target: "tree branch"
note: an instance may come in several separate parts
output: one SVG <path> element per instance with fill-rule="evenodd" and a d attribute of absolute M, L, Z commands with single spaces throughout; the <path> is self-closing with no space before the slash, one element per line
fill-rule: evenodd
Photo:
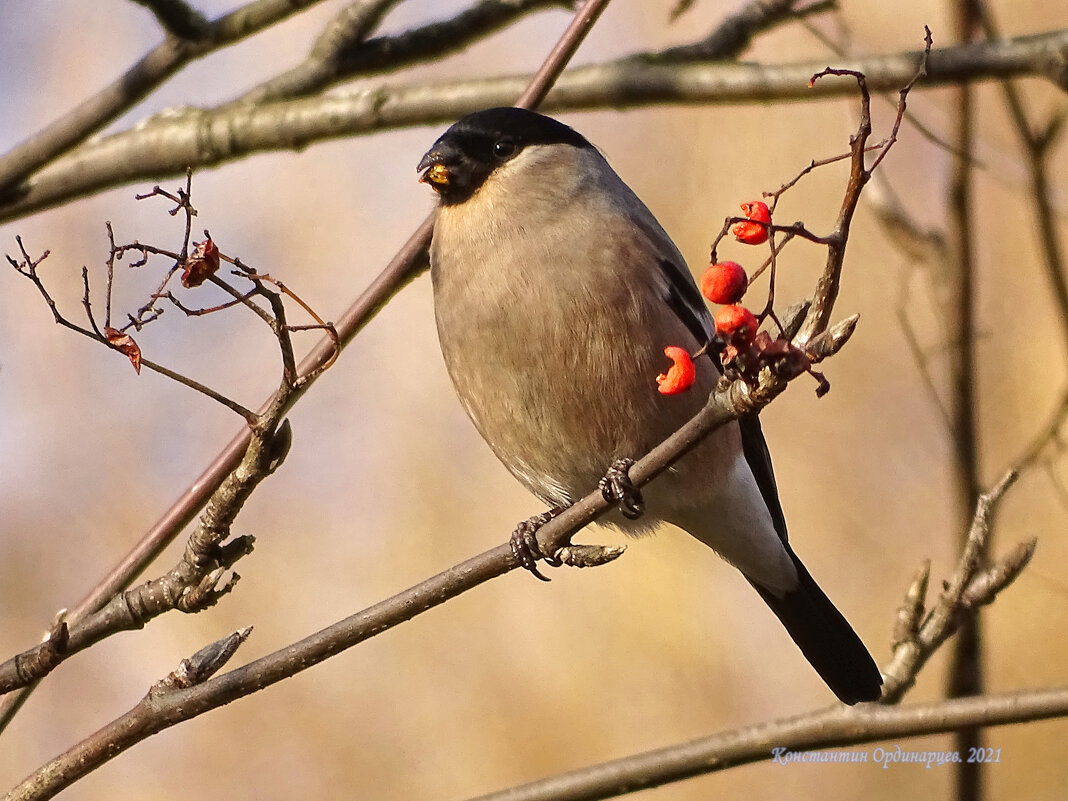
<path fill-rule="evenodd" d="M 188 111 L 144 121 L 132 129 L 81 145 L 12 190 L 8 202 L 0 206 L 0 221 L 12 219 L 116 185 L 225 163 L 258 152 L 301 148 L 318 141 L 454 119 L 474 109 L 511 103 L 529 81 L 529 76 L 506 76 L 413 86 L 384 85 L 253 106 Z M 558 80 L 544 107 L 550 110 L 574 110 L 610 106 L 621 108 L 670 103 L 730 103 L 840 96 L 853 90 L 842 82 L 822 82 L 809 90 L 808 79 L 826 64 L 817 63 L 781 65 L 703 63 L 649 64 L 634 56 L 571 70 Z M 1068 30 L 942 49 L 931 52 L 925 86 L 1016 75 L 1044 76 L 1068 87 Z M 865 73 L 870 91 L 897 90 L 912 78 L 923 55 L 922 50 L 846 61 L 845 68 Z"/>
<path fill-rule="evenodd" d="M 766 722 L 661 749 L 648 751 L 483 796 L 471 801 L 589 801 L 614 797 L 701 775 L 722 771 L 740 765 L 771 760 L 784 765 L 805 760 L 800 752 L 949 732 L 968 725 L 992 726 L 1068 716 L 1068 687 L 1044 689 L 890 708 L 872 704 L 840 706 L 774 722 Z M 940 764 L 946 753 L 925 748 L 909 753 L 895 745 L 883 759 L 888 763 L 899 761 Z M 879 761 L 875 752 L 863 761 Z"/>
<path fill-rule="evenodd" d="M 977 288 L 974 229 L 974 172 L 972 158 L 975 137 L 974 88 L 964 81 L 954 92 L 956 104 L 952 140 L 954 148 L 947 200 L 947 258 L 940 263 L 941 269 L 936 275 L 943 292 L 942 316 L 949 330 L 950 354 L 950 427 L 954 461 L 951 471 L 959 520 L 967 520 L 981 491 L 979 430 L 977 389 L 979 381 L 976 338 L 976 304 Z M 980 617 L 974 616 L 963 626 L 954 643 L 947 678 L 947 694 L 950 698 L 977 695 L 983 692 L 984 676 Z M 982 765 L 978 763 L 955 764 L 956 801 L 979 801 L 982 797 Z M 957 0 L 952 7 L 957 40 L 964 44 L 975 41 L 979 28 L 977 10 L 978 0 Z M 960 729 L 953 738 L 956 749 L 963 753 L 981 746 L 982 734 L 977 727 Z M 986 542 L 975 554 L 977 561 L 986 562 Z"/>
<path fill-rule="evenodd" d="M 320 0 L 255 0 L 207 25 L 195 40 L 170 37 L 147 54 L 116 81 L 19 145 L 0 158 L 0 197 L 9 197 L 18 183 L 63 152 L 97 132 L 135 105 L 189 62 L 260 31 L 314 4 Z"/>
<path fill-rule="evenodd" d="M 919 571 L 911 584 L 904 603 L 899 611 L 893 639 L 893 658 L 883 670 L 885 679 L 881 704 L 896 704 L 912 686 L 919 672 L 927 661 L 948 638 L 972 621 L 979 606 L 989 604 L 1028 564 L 1036 546 L 1035 540 L 1020 544 L 994 565 L 987 567 L 981 557 L 985 553 L 996 508 L 1015 479 L 1017 473 L 1009 472 L 988 492 L 978 496 L 971 524 L 966 530 L 957 567 L 932 609 L 926 611 L 925 604 L 930 566 L 929 562 Z"/>

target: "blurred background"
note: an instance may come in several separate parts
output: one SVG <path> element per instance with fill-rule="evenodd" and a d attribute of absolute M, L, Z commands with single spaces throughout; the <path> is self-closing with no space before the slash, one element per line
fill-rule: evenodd
<path fill-rule="evenodd" d="M 550 585 L 515 571 L 284 683 L 150 738 L 64 793 L 71 800 L 178 797 L 460 799 L 616 757 L 828 705 L 834 699 L 739 574 L 682 532 L 667 528 L 601 570 L 553 570 Z M 8 786 L 137 702 L 150 685 L 203 645 L 247 624 L 256 627 L 234 664 L 268 653 L 505 540 L 517 521 L 542 510 L 491 456 L 456 402 L 438 353 L 428 280 L 424 275 L 385 308 L 290 415 L 295 437 L 289 460 L 252 496 L 235 529 L 258 538 L 235 593 L 199 616 L 166 615 L 141 632 L 118 635 L 58 668 L 0 738 L 0 786 Z M 76 604 L 136 541 L 241 426 L 232 413 L 56 325 L 30 283 L 0 270 L 0 656 L 36 643 L 58 610 Z M 922 560 L 932 559 L 932 591 L 953 570 L 958 534 L 947 430 L 906 347 L 897 307 L 900 297 L 939 372 L 940 325 L 926 286 L 862 204 L 851 239 L 838 315 L 862 315 L 855 339 L 825 367 L 834 389 L 821 401 L 802 380 L 762 415 L 795 548 L 880 661 L 886 662 L 895 611 Z M 303 152 L 255 156 L 193 177 L 196 229 L 209 228 L 223 251 L 284 280 L 326 318 L 336 319 L 433 207 L 432 192 L 416 182 L 414 166 L 444 125 L 312 145 Z M 776 188 L 812 159 L 844 152 L 858 112 L 854 99 L 801 104 L 653 108 L 558 115 L 594 141 L 670 232 L 696 273 L 704 267 L 712 238 L 739 203 Z M 1066 379 L 1060 324 L 1039 259 L 1023 160 L 995 84 L 979 88 L 978 239 L 982 481 L 990 486 L 1024 449 L 1055 405 Z M 0 10 L 0 151 L 5 151 L 118 76 L 161 37 L 151 15 L 133 3 L 6 0 Z M 1004 691 L 1065 683 L 1067 659 L 1066 501 L 1048 472 L 1033 469 L 1011 491 L 999 515 L 994 554 L 1037 535 L 1038 554 L 1018 582 L 984 613 L 989 690 Z M 134 201 L 146 181 L 0 226 L 0 251 L 52 251 L 41 272 L 64 311 L 78 319 L 83 263 L 101 280 L 110 219 L 119 238 L 178 248 L 182 229 L 164 201 Z M 278 354 L 262 324 L 239 312 L 188 320 L 173 310 L 137 338 L 146 355 L 254 406 L 278 384 Z M 945 796 L 952 782 L 949 768 L 761 764 L 649 791 L 642 798 L 888 799 Z M 334 1 L 188 68 L 110 130 L 118 130 L 166 107 L 224 102 L 299 59 L 341 4 Z M 615 0 L 574 60 L 583 63 L 694 40 L 740 4 L 704 0 L 673 26 L 667 19 L 675 0 Z M 988 772 L 991 798 L 1048 799 L 1067 784 L 1066 721 L 993 729 L 985 737 L 1002 757 Z M 448 60 L 389 79 L 400 82 L 534 69 L 569 20 L 566 11 L 550 9 Z M 858 53 L 917 50 L 927 23 L 938 47 L 953 40 L 946 3 L 848 0 L 841 5 Z M 908 209 L 935 228 L 942 227 L 949 155 L 908 127 L 883 169 Z M 828 231 L 838 208 L 846 167 L 819 169 L 783 199 L 779 217 Z M 809 30 L 788 24 L 758 38 L 745 60 L 773 62 L 836 60 Z M 1068 27 L 1068 6 L 1059 0 L 1005 0 L 991 3 L 1006 35 Z M 810 292 L 823 254 L 798 242 L 780 268 L 780 307 Z M 917 90 L 909 111 L 941 137 L 949 137 L 954 110 L 946 90 Z M 386 32 L 451 15 L 462 2 L 409 0 L 386 18 Z M 942 654 L 925 669 L 909 702 L 942 697 L 946 659 Z M 121 276 L 115 307 L 138 306 L 157 273 Z M 1034 79 L 1020 84 L 1036 112 L 1064 108 L 1064 95 Z M 1064 237 L 1068 147 L 1051 162 Z M 947 736 L 900 742 L 905 749 L 950 749 Z M 877 103 L 876 140 L 892 121 L 892 105 Z M 618 534 L 593 528 L 578 540 L 620 543 Z M 178 558 L 177 544 L 149 572 L 155 577 Z M 200 0 L 198 8 L 213 17 L 233 4 Z M 720 256 L 746 257 L 741 245 L 726 244 Z"/>

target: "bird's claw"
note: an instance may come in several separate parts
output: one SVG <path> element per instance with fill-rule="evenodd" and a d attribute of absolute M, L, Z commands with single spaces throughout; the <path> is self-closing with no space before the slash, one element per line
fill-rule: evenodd
<path fill-rule="evenodd" d="M 618 505 L 619 510 L 624 517 L 631 520 L 639 518 L 645 511 L 643 498 L 641 492 L 632 482 L 629 475 L 629 470 L 635 463 L 633 459 L 623 458 L 615 460 L 599 483 L 599 488 L 603 497 L 607 502 Z"/>
<path fill-rule="evenodd" d="M 519 523 L 510 538 L 510 545 L 513 554 L 522 567 L 542 581 L 551 581 L 538 570 L 537 561 L 540 559 L 553 568 L 563 565 L 562 561 L 554 556 L 546 555 L 541 549 L 536 536 L 538 530 L 562 511 L 559 507 L 533 517 Z"/>

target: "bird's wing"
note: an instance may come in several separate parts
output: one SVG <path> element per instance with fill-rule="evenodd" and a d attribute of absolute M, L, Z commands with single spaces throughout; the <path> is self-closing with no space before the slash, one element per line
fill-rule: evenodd
<path fill-rule="evenodd" d="M 714 329 L 712 319 L 701 295 L 687 270 L 670 259 L 662 258 L 658 265 L 665 280 L 665 300 L 674 313 L 692 334 L 697 342 L 703 345 L 711 339 Z M 717 370 L 721 369 L 717 360 L 711 359 Z"/>
<path fill-rule="evenodd" d="M 770 455 L 757 413 L 741 417 L 738 421 L 741 433 L 743 453 L 770 513 L 776 531 L 784 544 L 788 543 L 788 536 L 785 518 L 779 498 Z"/>
<path fill-rule="evenodd" d="M 633 222 L 640 227 L 662 256 L 657 265 L 665 281 L 665 301 L 673 312 L 700 343 L 708 342 L 714 334 L 714 323 L 703 297 L 677 248 L 646 208 L 642 205 L 632 215 Z M 784 543 L 788 542 L 786 522 L 779 498 L 770 455 L 762 430 L 758 416 L 754 414 L 739 418 L 738 422 L 741 432 L 744 455 L 773 521 L 776 532 Z M 718 357 L 712 347 L 707 354 L 717 371 L 721 371 Z"/>

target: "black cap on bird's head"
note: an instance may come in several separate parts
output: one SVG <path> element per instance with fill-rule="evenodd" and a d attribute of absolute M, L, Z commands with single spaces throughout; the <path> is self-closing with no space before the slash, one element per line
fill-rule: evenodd
<path fill-rule="evenodd" d="M 512 107 L 499 107 L 476 112 L 462 118 L 448 129 L 422 158 L 417 167 L 421 174 L 420 181 L 430 184 L 440 196 L 443 204 L 456 204 L 467 200 L 499 166 L 511 160 L 528 145 L 562 144 L 583 148 L 593 147 L 582 135 L 555 119 L 524 109 Z"/>

